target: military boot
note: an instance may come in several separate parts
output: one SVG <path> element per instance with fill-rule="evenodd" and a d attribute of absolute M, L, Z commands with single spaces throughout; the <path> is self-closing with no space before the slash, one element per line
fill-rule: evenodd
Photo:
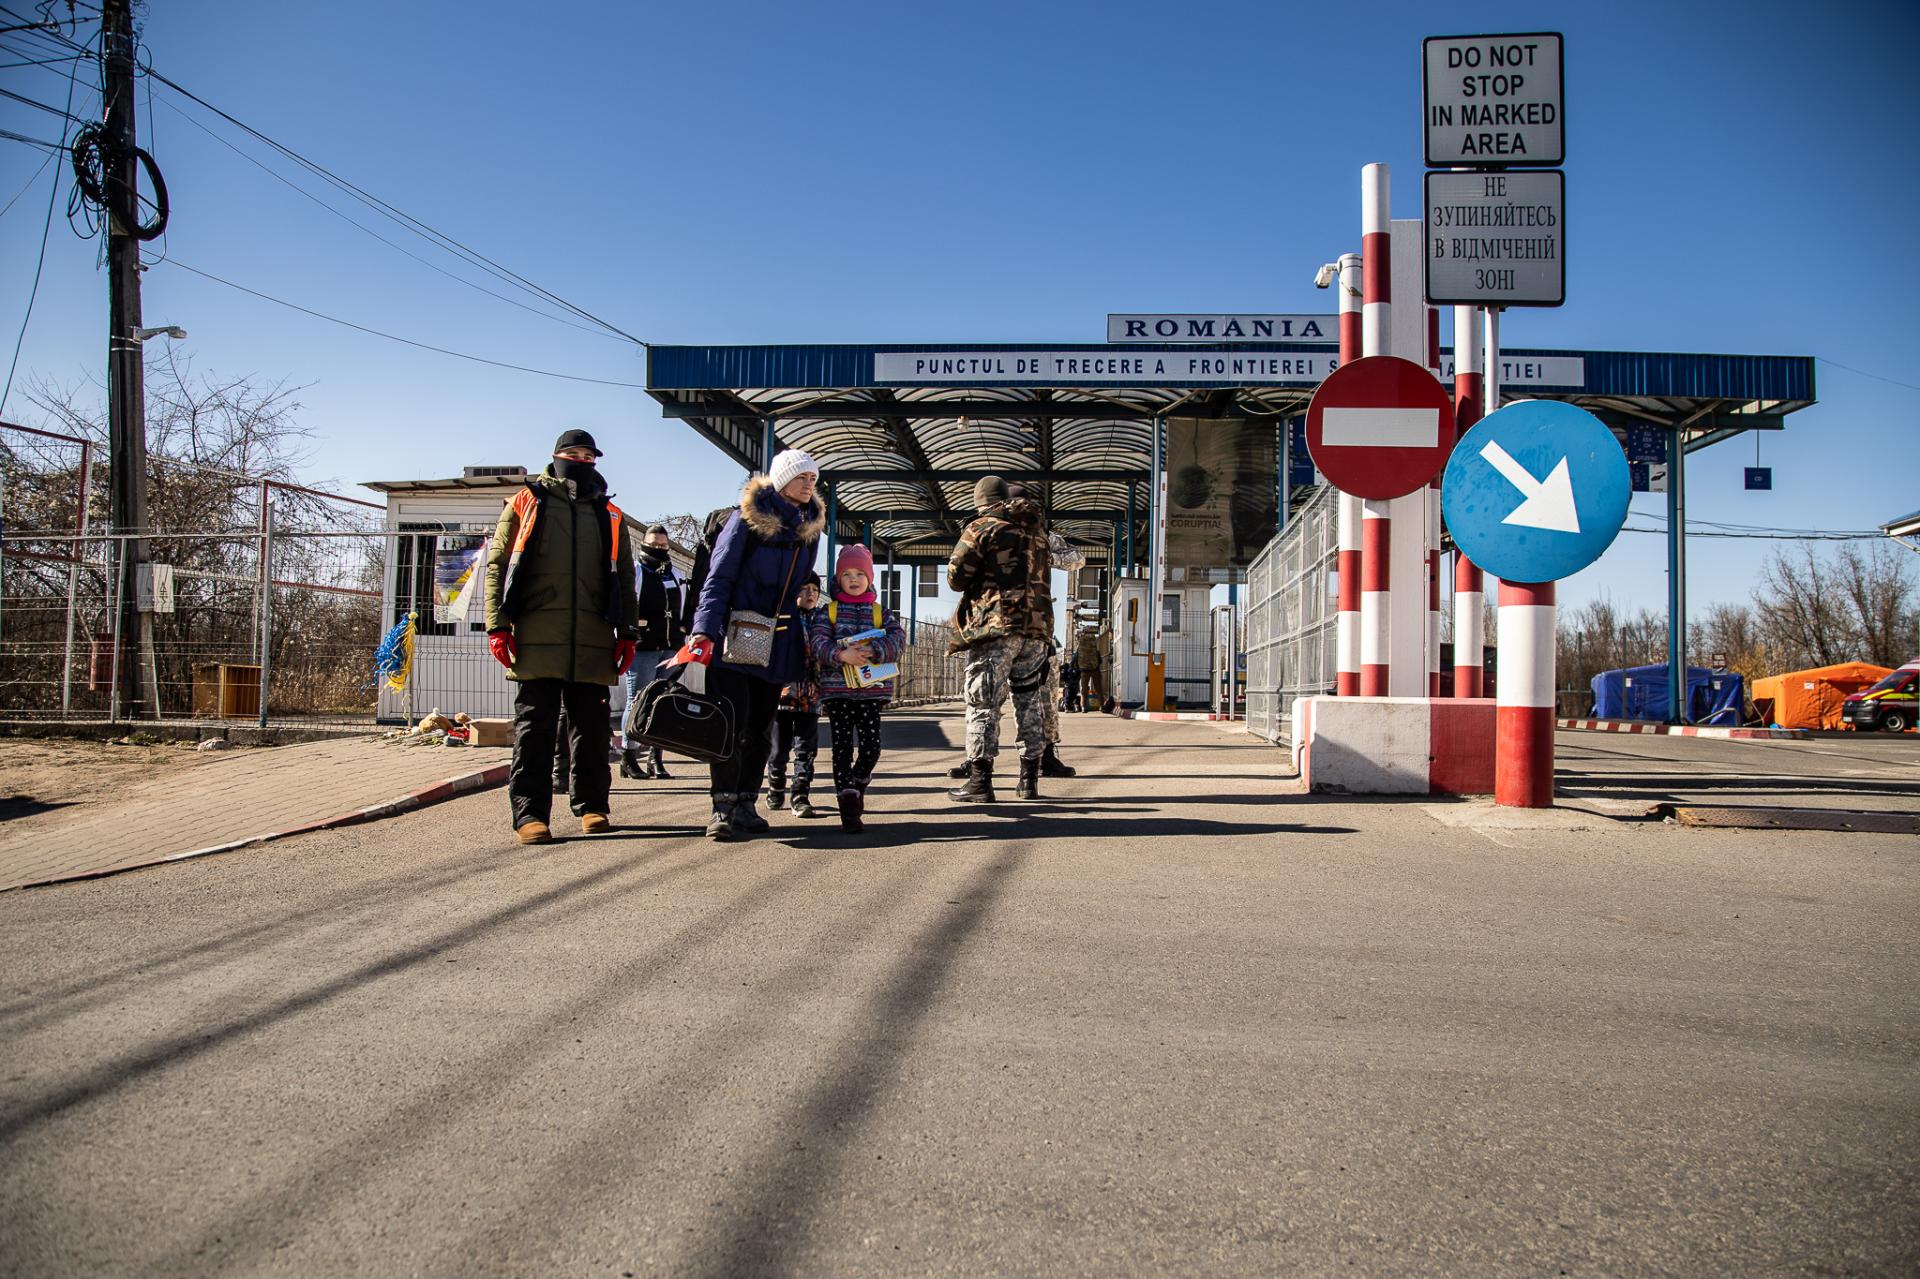
<path fill-rule="evenodd" d="M 1054 744 L 1048 743 L 1041 760 L 1041 776 L 1053 778 L 1070 778 L 1077 775 L 1076 769 L 1060 760 L 1056 753 Z"/>
<path fill-rule="evenodd" d="M 995 802 L 996 798 L 992 784 L 993 761 L 989 759 L 968 760 L 966 784 L 948 792 L 949 798 L 956 802 L 966 803 Z"/>
<path fill-rule="evenodd" d="M 966 779 L 969 775 L 969 762 L 963 759 L 960 763 L 948 770 L 949 778 L 957 780 Z"/>
<path fill-rule="evenodd" d="M 1020 762 L 1020 774 L 1016 789 L 1016 799 L 1031 800 L 1040 798 L 1038 786 L 1043 760 L 1022 758 Z"/>

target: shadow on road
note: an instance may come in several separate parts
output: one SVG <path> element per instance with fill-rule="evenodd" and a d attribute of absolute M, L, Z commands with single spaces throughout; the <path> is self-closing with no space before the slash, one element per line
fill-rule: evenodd
<path fill-rule="evenodd" d="M 780 1152 L 745 1172 L 710 1231 L 711 1247 L 693 1249 L 701 1261 L 699 1272 L 726 1279 L 737 1276 L 780 1274 L 789 1268 L 793 1239 L 817 1214 L 817 1205 L 838 1179 L 840 1157 L 849 1149 L 907 1053 L 915 1028 L 937 1010 L 941 992 L 968 939 L 980 928 L 1027 853 L 1017 845 L 1000 852 L 961 892 L 955 908 L 934 922 L 904 948 L 905 961 L 868 1001 L 857 1021 L 860 1027 L 824 1057 L 840 1066 L 820 1080 L 769 1129 L 780 1136 Z"/>
<path fill-rule="evenodd" d="M 658 854 L 649 853 L 596 869 L 456 927 L 447 929 L 413 946 L 352 969 L 328 981 L 218 1025 L 194 1029 L 162 1039 L 145 1048 L 83 1072 L 78 1080 L 39 1097 L 0 1111 L 0 1146 L 10 1142 L 30 1129 L 77 1106 L 90 1103 L 153 1074 L 188 1062 L 232 1041 L 439 957 L 444 951 L 471 942 L 545 908 L 568 903 L 568 913 L 605 904 L 605 900 L 685 875 L 721 857 L 724 849 L 703 857 L 653 871 L 609 894 L 581 897 L 589 890 L 645 868 Z"/>

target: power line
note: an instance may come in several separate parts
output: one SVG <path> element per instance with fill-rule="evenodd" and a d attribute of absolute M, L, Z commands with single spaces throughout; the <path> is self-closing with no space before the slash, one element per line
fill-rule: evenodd
<path fill-rule="evenodd" d="M 34 278 L 4 387 L 0 389 L 0 414 L 2 414 L 11 389 L 25 337 L 29 327 L 43 270 L 51 219 L 60 186 L 60 169 L 56 167 L 50 188 L 47 212 L 43 224 L 43 233 L 39 248 Z M 67 103 L 67 110 L 70 111 L 77 80 L 78 62 L 69 77 Z M 66 131 L 63 125 L 61 150 L 66 146 Z"/>
<path fill-rule="evenodd" d="M 1689 529 L 1685 532 L 1688 538 L 1713 538 L 1735 540 L 1808 541 L 1844 542 L 1870 540 L 1878 540 L 1885 535 L 1878 532 L 1791 532 L 1787 531 L 1742 533 Z M 1670 532 L 1667 527 L 1645 527 L 1623 526 L 1621 532 L 1666 535 Z"/>
<path fill-rule="evenodd" d="M 510 283 L 546 300 L 611 333 L 637 345 L 647 345 L 643 341 L 560 296 L 503 266 L 468 246 L 368 192 L 205 100 L 150 66 L 146 73 L 164 85 L 259 140 L 346 193 L 409 230 L 464 258 L 505 282 Z"/>
<path fill-rule="evenodd" d="M 221 137 L 184 111 L 163 99 L 163 104 L 178 116 L 268 175 L 337 217 L 391 248 L 430 269 L 468 287 L 535 315 L 599 337 L 615 338 L 614 334 L 578 323 L 494 291 L 450 271 L 392 241 L 296 183 L 228 140 Z"/>
<path fill-rule="evenodd" d="M 69 112 L 4 88 L 0 88 L 0 96 L 31 106 L 73 123 L 87 123 L 80 118 L 72 116 Z M 69 97 L 69 107 L 72 102 Z"/>
<path fill-rule="evenodd" d="M 0 138 L 19 142 L 47 149 L 52 153 L 57 153 L 65 149 L 62 145 L 31 137 L 4 129 L 0 129 Z"/>
<path fill-rule="evenodd" d="M 0 217 L 4 216 L 13 206 L 37 181 L 48 165 L 52 163 L 57 152 L 52 152 L 44 159 L 39 169 L 31 176 L 27 182 L 4 206 L 0 206 Z"/>
<path fill-rule="evenodd" d="M 609 386 L 645 389 L 645 384 L 575 375 L 504 362 L 426 343 L 375 329 L 317 311 L 234 282 L 191 266 L 177 259 L 166 258 L 165 263 L 233 289 L 307 315 L 367 334 L 421 349 L 481 364 L 558 379 Z"/>
<path fill-rule="evenodd" d="M 1819 362 L 1855 374 L 1910 390 L 1920 391 L 1920 386 L 1863 370 L 1823 357 L 1815 357 Z"/>

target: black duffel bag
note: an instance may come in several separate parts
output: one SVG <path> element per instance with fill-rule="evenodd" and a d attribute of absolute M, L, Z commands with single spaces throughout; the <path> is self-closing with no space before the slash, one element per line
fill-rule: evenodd
<path fill-rule="evenodd" d="M 721 700 L 685 687 L 682 680 L 689 666 L 675 666 L 668 675 L 650 682 L 628 704 L 621 726 L 629 748 L 642 744 L 710 763 L 723 761 L 734 753 L 735 729 L 731 708 Z M 705 668 L 696 668 L 704 678 Z"/>

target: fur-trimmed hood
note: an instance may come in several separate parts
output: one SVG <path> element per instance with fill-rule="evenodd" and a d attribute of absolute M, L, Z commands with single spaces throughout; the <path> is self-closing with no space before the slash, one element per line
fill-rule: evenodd
<path fill-rule="evenodd" d="M 793 504 L 779 495 L 770 478 L 764 475 L 755 475 L 749 479 L 743 489 L 738 509 L 747 527 L 762 540 L 771 542 L 785 535 L 795 536 L 801 542 L 817 540 L 826 527 L 825 507 L 817 495 L 810 499 L 797 527 L 789 525 L 781 508 L 794 509 Z"/>

